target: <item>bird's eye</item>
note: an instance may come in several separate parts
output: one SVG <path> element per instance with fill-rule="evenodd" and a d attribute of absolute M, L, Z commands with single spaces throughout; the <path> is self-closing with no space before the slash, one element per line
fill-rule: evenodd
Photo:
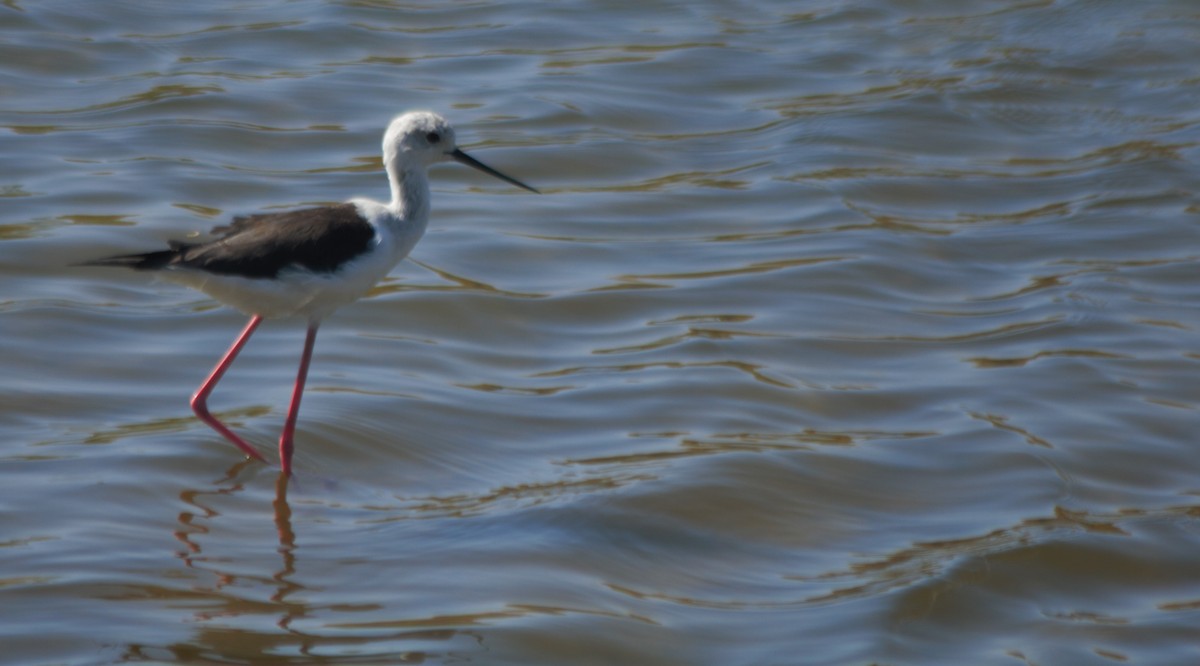
<path fill-rule="evenodd" d="M 427 141 L 431 144 L 436 144 L 440 142 L 441 136 L 436 132 L 431 132 L 426 135 Z"/>

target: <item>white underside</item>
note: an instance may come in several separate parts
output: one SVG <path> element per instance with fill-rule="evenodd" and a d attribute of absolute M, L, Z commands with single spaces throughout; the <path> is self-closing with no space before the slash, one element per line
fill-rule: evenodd
<path fill-rule="evenodd" d="M 364 200 L 354 200 L 360 212 L 377 230 L 376 242 L 370 251 L 351 261 L 334 273 L 315 273 L 301 269 L 284 269 L 274 278 L 249 278 L 209 273 L 201 270 L 182 268 L 164 270 L 161 274 L 164 278 L 196 289 L 249 315 L 257 314 L 267 318 L 300 316 L 312 321 L 319 320 L 340 307 L 359 299 L 388 274 L 396 264 L 408 254 L 424 232 L 424 220 L 406 224 L 381 203 Z"/>

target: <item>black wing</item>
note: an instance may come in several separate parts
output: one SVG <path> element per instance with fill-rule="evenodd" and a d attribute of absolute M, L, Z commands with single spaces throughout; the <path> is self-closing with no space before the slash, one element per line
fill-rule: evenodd
<path fill-rule="evenodd" d="M 88 263 L 92 265 L 125 266 L 141 270 L 151 270 L 181 266 L 222 274 L 254 278 L 274 278 L 285 267 L 296 267 L 319 273 L 333 273 L 356 257 L 368 251 L 375 236 L 374 228 L 360 216 L 354 203 L 239 217 L 229 225 L 214 229 L 212 233 L 223 234 L 216 241 L 199 244 L 172 242 L 170 250 L 113 257 Z"/>

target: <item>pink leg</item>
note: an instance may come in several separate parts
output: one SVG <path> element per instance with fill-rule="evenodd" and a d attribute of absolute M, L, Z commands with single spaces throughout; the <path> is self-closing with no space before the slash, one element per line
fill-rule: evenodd
<path fill-rule="evenodd" d="M 262 321 L 261 315 L 254 315 L 209 376 L 191 398 L 191 406 L 196 416 L 238 447 L 249 457 L 266 462 L 264 457 L 217 419 L 209 411 L 206 403 L 208 397 L 250 337 Z"/>
<path fill-rule="evenodd" d="M 287 475 L 291 475 L 291 462 L 293 450 L 293 442 L 298 413 L 316 338 L 319 322 L 314 321 L 309 324 L 306 336 L 305 344 L 286 420 L 279 442 L 279 450 L 283 473 Z"/>

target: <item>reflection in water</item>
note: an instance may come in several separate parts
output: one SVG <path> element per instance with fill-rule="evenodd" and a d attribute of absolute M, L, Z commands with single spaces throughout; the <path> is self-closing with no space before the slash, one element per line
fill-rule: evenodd
<path fill-rule="evenodd" d="M 248 459 L 234 465 L 218 483 L 232 482 L 230 486 L 211 490 L 202 490 L 192 489 L 181 491 L 180 498 L 183 502 L 200 510 L 199 519 L 211 519 L 217 517 L 219 513 L 200 502 L 200 498 L 206 495 L 224 495 L 240 492 L 243 488 L 242 484 L 232 481 L 252 462 Z M 188 568 L 195 568 L 195 557 L 201 553 L 201 546 L 192 539 L 192 534 L 209 534 L 209 528 L 201 523 L 197 522 L 198 515 L 189 511 L 182 511 L 177 519 L 183 527 L 174 533 L 175 538 L 183 543 L 187 550 L 179 554 Z M 229 581 L 223 581 L 217 588 L 221 587 Z"/>
<path fill-rule="evenodd" d="M 247 578 L 267 579 L 234 572 L 244 568 L 245 563 L 225 558 L 205 557 L 203 548 L 195 536 L 212 534 L 213 524 L 223 515 L 204 501 L 209 497 L 236 495 L 246 489 L 239 479 L 246 470 L 257 463 L 248 458 L 231 467 L 223 478 L 219 479 L 211 489 L 192 489 L 181 491 L 180 498 L 199 512 L 182 511 L 177 519 L 182 527 L 173 534 L 187 548 L 178 555 L 188 568 L 206 571 L 216 575 L 216 583 L 207 592 L 219 598 L 224 610 L 215 613 L 210 610 L 197 611 L 195 618 L 204 621 L 220 617 L 225 618 L 268 613 L 276 616 L 275 626 L 301 639 L 302 652 L 311 639 L 291 627 L 294 622 L 310 614 L 306 603 L 289 599 L 306 588 L 292 579 L 296 575 L 297 558 L 296 535 L 292 525 L 292 511 L 288 501 L 288 475 L 280 472 L 276 480 L 273 507 L 273 518 L 277 533 L 279 561 L 269 579 L 275 588 L 269 599 L 271 603 L 266 608 L 260 603 L 247 603 L 246 599 L 233 597 L 224 589 L 235 587 Z M 281 636 L 263 637 L 263 639 L 276 644 L 283 641 Z M 217 563 L 230 563 L 226 569 Z"/>
<path fill-rule="evenodd" d="M 280 585 L 277 591 L 270 599 L 274 602 L 287 605 L 289 613 L 279 621 L 280 628 L 287 629 L 294 619 L 303 615 L 302 606 L 287 603 L 286 599 L 290 594 L 304 588 L 303 586 L 290 580 L 296 571 L 296 551 L 295 534 L 291 524 L 291 509 L 286 498 L 290 473 L 280 472 L 276 481 L 276 496 L 273 502 L 274 517 L 279 543 L 279 551 L 283 565 L 272 578 Z"/>
<path fill-rule="evenodd" d="M 221 543 L 206 544 L 209 551 L 240 551 L 242 556 L 207 554 L 198 536 L 213 537 L 224 514 L 211 506 L 212 498 L 226 498 L 249 490 L 240 477 L 259 464 L 249 458 L 234 465 L 211 488 L 182 490 L 179 497 L 195 511 L 181 511 L 174 537 L 185 545 L 178 555 L 188 569 L 212 573 L 217 581 L 209 586 L 198 585 L 185 591 L 165 589 L 145 590 L 142 594 L 177 601 L 199 609 L 191 615 L 201 629 L 186 642 L 157 647 L 141 644 L 126 645 L 125 661 L 173 659 L 188 662 L 210 659 L 235 659 L 247 663 L 310 663 L 344 647 L 349 654 L 361 654 L 368 646 L 403 641 L 402 659 L 389 652 L 388 663 L 422 663 L 438 654 L 434 651 L 415 649 L 431 641 L 436 645 L 462 636 L 472 645 L 483 640 L 472 632 L 444 626 L 448 624 L 480 624 L 489 612 L 476 619 L 466 616 L 452 620 L 436 617 L 397 620 L 393 622 L 332 624 L 311 622 L 330 612 L 373 610 L 373 605 L 320 604 L 301 597 L 305 592 L 318 593 L 325 591 L 296 581 L 299 549 L 289 496 L 289 475 L 278 473 L 272 505 L 277 544 L 270 574 L 251 574 L 258 563 L 253 545 Z M 256 600 L 252 593 L 262 585 L 272 588 L 267 600 Z M 332 626 L 334 635 L 324 635 L 319 628 Z M 305 620 L 310 620 L 308 627 L 295 626 Z M 324 653 L 319 657 L 313 653 L 319 648 Z M 390 627 L 392 632 L 379 633 Z"/>
<path fill-rule="evenodd" d="M 208 564 L 212 561 L 202 557 L 202 547 L 192 536 L 209 534 L 212 528 L 204 523 L 215 521 L 222 514 L 200 501 L 207 496 L 226 496 L 241 492 L 246 488 L 237 478 L 257 461 L 246 459 L 232 466 L 223 478 L 216 482 L 219 488 L 206 490 L 193 489 L 181 491 L 180 498 L 187 504 L 200 510 L 199 514 L 189 511 L 182 511 L 177 518 L 182 527 L 173 534 L 187 549 L 179 554 L 187 567 L 203 569 L 217 574 L 219 583 L 213 588 L 218 590 L 236 581 L 237 575 L 217 571 L 208 566 L 198 566 L 199 561 Z M 271 578 L 279 584 L 277 590 L 270 600 L 285 605 L 287 596 L 304 587 L 289 580 L 296 570 L 296 538 L 291 523 L 292 512 L 287 499 L 288 483 L 287 475 L 281 472 L 276 482 L 273 506 L 275 523 L 279 542 L 280 566 Z M 279 623 L 282 628 L 301 613 L 289 608 L 289 612 Z"/>

